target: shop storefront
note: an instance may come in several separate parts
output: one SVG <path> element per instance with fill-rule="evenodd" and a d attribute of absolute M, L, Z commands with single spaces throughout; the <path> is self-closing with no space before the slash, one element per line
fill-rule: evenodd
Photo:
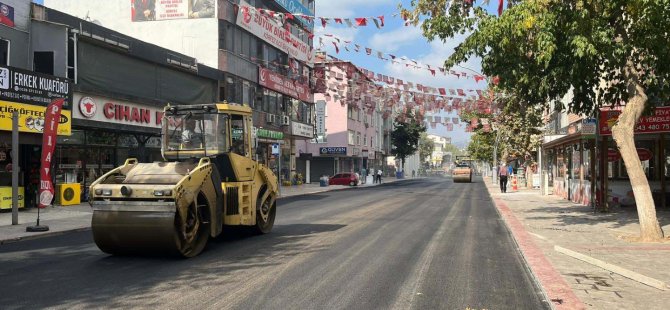
<path fill-rule="evenodd" d="M 77 92 L 74 96 L 75 106 L 73 110 L 74 123 L 72 135 L 59 138 L 56 151 L 55 170 L 56 186 L 74 187 L 82 201 L 86 200 L 88 196 L 87 189 L 92 182 L 107 172 L 124 163 L 127 158 L 132 157 L 137 158 L 142 162 L 148 162 L 161 160 L 160 142 L 160 128 L 162 121 L 163 108 L 146 104 L 135 103 Z"/>
<path fill-rule="evenodd" d="M 595 119 L 585 119 L 571 124 L 563 130 L 565 134 L 547 142 L 543 145 L 544 155 L 543 168 L 547 176 L 548 187 L 553 194 L 576 203 L 587 205 L 591 205 L 594 191 L 592 186 L 596 173 L 597 159 L 595 139 L 596 123 Z"/>
<path fill-rule="evenodd" d="M 273 145 L 279 146 L 283 142 L 285 134 L 282 132 L 261 128 L 254 128 L 254 132 L 256 151 L 255 150 L 256 160 L 268 167 L 276 173 L 278 168 L 279 156 L 273 153 Z M 274 151 L 277 153 L 278 149 Z"/>
<path fill-rule="evenodd" d="M 45 122 L 44 118 L 46 107 L 52 100 L 59 98 L 65 98 L 57 132 L 58 138 L 69 137 L 72 133 L 72 92 L 70 80 L 17 68 L 0 66 L 0 121 L 0 202 L 10 202 L 9 204 L 1 203 L 0 208 L 11 208 L 11 171 L 16 168 L 12 166 L 12 140 L 11 136 L 13 112 L 18 112 L 19 138 L 19 206 L 24 207 L 32 207 L 36 206 L 39 181 L 39 171 L 42 137 Z"/>

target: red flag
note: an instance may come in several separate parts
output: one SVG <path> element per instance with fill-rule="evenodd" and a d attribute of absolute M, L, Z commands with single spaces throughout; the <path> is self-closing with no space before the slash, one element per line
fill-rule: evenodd
<path fill-rule="evenodd" d="M 39 200 L 38 208 L 44 208 L 51 205 L 54 195 L 54 188 L 51 179 L 51 169 L 57 138 L 57 131 L 64 99 L 55 99 L 47 107 L 45 113 L 45 120 L 43 132 L 43 138 L 41 162 L 40 175 Z"/>
<path fill-rule="evenodd" d="M 339 49 L 336 43 L 334 42 L 331 43 L 334 45 L 334 46 L 336 50 L 336 53 L 339 54 Z"/>
<path fill-rule="evenodd" d="M 383 16 L 378 16 L 378 17 L 381 21 L 381 27 L 384 27 L 384 16 L 382 15 Z"/>
<path fill-rule="evenodd" d="M 327 19 L 325 18 L 321 18 L 320 17 L 323 28 L 326 28 L 327 23 Z"/>
<path fill-rule="evenodd" d="M 367 19 L 365 18 L 355 18 L 356 24 L 359 26 L 367 26 Z"/>
<path fill-rule="evenodd" d="M 502 15 L 503 9 L 503 0 L 499 0 L 498 10 L 498 14 L 499 16 Z"/>
<path fill-rule="evenodd" d="M 366 49 L 365 47 L 366 53 L 367 55 L 371 55 L 372 50 L 371 49 L 366 47 Z"/>
<path fill-rule="evenodd" d="M 439 93 L 444 96 L 445 94 L 446 96 L 446 89 L 444 88 L 439 88 Z"/>
<path fill-rule="evenodd" d="M 342 18 L 334 18 L 335 22 L 335 23 L 340 24 L 344 23 L 343 22 Z"/>

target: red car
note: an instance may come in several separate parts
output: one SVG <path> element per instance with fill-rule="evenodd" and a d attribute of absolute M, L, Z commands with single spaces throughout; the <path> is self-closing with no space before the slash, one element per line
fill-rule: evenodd
<path fill-rule="evenodd" d="M 357 175 L 353 173 L 341 173 L 333 176 L 329 178 L 329 185 L 344 185 L 357 186 L 359 183 L 359 179 Z"/>

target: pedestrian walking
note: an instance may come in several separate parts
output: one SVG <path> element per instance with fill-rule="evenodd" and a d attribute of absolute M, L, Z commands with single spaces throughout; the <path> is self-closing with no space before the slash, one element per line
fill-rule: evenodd
<path fill-rule="evenodd" d="M 377 181 L 380 185 L 382 182 L 382 170 L 380 169 L 378 169 L 377 173 L 377 177 L 378 179 Z"/>
<path fill-rule="evenodd" d="M 499 171 L 500 188 L 502 193 L 506 193 L 506 189 L 508 180 L 509 170 L 506 163 L 503 163 L 500 168 Z"/>
<path fill-rule="evenodd" d="M 412 170 L 412 178 L 415 178 L 416 176 L 416 171 L 414 170 Z"/>

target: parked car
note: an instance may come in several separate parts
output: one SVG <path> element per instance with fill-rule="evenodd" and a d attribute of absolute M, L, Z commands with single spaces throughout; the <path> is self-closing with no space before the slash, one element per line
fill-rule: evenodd
<path fill-rule="evenodd" d="M 329 178 L 329 185 L 344 185 L 357 186 L 359 183 L 359 178 L 356 174 L 352 173 L 341 173 L 333 176 Z"/>

